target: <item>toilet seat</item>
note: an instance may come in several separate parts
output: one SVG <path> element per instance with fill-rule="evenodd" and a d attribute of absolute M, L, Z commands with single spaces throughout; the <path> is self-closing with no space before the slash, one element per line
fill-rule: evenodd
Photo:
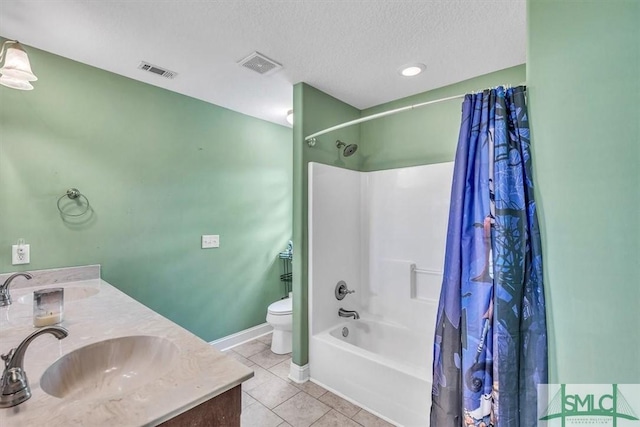
<path fill-rule="evenodd" d="M 292 315 L 292 298 L 286 298 L 279 301 L 277 301 L 269 305 L 268 310 L 268 314 L 276 316 Z"/>

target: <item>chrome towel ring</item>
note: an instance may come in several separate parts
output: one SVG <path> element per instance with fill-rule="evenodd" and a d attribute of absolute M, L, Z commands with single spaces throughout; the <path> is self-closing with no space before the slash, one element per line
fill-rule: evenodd
<path fill-rule="evenodd" d="M 90 203 L 88 199 L 85 195 L 81 194 L 77 188 L 71 188 L 66 191 L 66 193 L 59 198 L 57 202 L 57 207 L 61 215 L 71 217 L 77 217 L 81 216 L 85 214 L 89 211 L 90 207 Z M 79 198 L 83 198 L 86 203 L 86 208 L 82 212 L 77 214 L 73 214 L 65 213 L 61 207 L 60 202 L 66 197 L 72 200 L 78 199 Z"/>

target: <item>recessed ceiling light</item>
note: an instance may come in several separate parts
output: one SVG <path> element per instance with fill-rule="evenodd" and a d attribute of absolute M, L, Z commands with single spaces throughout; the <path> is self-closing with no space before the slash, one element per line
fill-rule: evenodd
<path fill-rule="evenodd" d="M 426 67 L 424 64 L 420 63 L 415 63 L 411 64 L 408 64 L 402 67 L 398 70 L 401 75 L 407 77 L 412 77 L 417 75 L 424 71 Z"/>
<path fill-rule="evenodd" d="M 286 117 L 287 122 L 292 125 L 293 125 L 294 116 L 293 115 L 293 110 L 288 110 Z"/>

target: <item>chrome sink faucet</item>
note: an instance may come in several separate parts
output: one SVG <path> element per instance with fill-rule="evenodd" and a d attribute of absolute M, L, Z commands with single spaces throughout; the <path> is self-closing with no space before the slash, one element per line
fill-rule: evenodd
<path fill-rule="evenodd" d="M 29 280 L 32 279 L 32 275 L 28 273 L 24 272 L 21 272 L 10 275 L 0 287 L 0 307 L 11 305 L 12 301 L 11 296 L 9 292 L 9 286 L 15 278 L 20 276 L 24 277 Z"/>
<path fill-rule="evenodd" d="M 342 308 L 340 308 L 338 313 L 340 317 L 353 317 L 353 319 L 359 319 L 360 317 L 357 311 L 346 310 Z"/>
<path fill-rule="evenodd" d="M 37 337 L 46 333 L 50 333 L 60 340 L 68 336 L 68 332 L 65 328 L 57 326 L 52 326 L 37 330 L 25 338 L 17 347 L 10 350 L 8 354 L 4 354 L 0 356 L 4 362 L 5 366 L 0 381 L 0 408 L 6 408 L 15 406 L 27 400 L 31 397 L 31 393 L 26 374 L 24 371 L 24 356 L 27 348 L 32 341 Z"/>

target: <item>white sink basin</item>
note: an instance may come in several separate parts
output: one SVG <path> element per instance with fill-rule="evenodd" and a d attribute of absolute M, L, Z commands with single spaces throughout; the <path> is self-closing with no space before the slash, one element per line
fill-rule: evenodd
<path fill-rule="evenodd" d="M 95 295 L 99 292 L 99 288 L 90 286 L 69 286 L 64 288 L 64 301 L 67 302 L 83 299 Z M 33 304 L 33 292 L 30 292 L 17 298 L 17 302 L 21 304 Z"/>
<path fill-rule="evenodd" d="M 161 376 L 169 370 L 179 355 L 179 348 L 170 341 L 160 337 L 148 336 L 128 336 L 98 342 L 75 350 L 59 359 L 44 372 L 40 380 L 40 386 L 47 393 L 55 397 L 64 398 L 71 396 L 80 396 L 84 397 L 113 395 L 139 387 Z"/>

